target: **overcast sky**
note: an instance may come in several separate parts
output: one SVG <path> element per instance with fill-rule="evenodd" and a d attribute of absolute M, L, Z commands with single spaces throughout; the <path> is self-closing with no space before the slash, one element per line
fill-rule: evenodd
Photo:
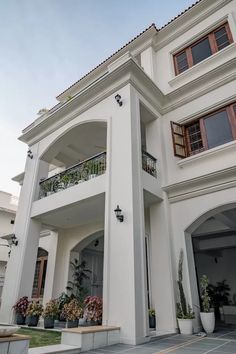
<path fill-rule="evenodd" d="M 193 0 L 63 0 L 0 0 L 0 21 L 1 25 L 0 38 L 1 53 L 0 58 L 0 159 L 1 166 L 0 183 L 0 189 L 18 195 L 20 190 L 17 184 L 10 179 L 24 170 L 27 146 L 17 140 L 22 130 L 36 118 L 38 110 L 45 107 L 49 108 L 56 103 L 55 96 L 61 92 L 87 72 L 155 21 L 158 28 L 196 1 Z"/>

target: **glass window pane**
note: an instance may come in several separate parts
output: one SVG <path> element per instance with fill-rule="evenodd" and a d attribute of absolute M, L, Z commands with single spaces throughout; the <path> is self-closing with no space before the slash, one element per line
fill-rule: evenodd
<path fill-rule="evenodd" d="M 216 41 L 218 49 L 219 50 L 220 50 L 229 45 L 229 39 L 226 30 L 226 28 L 224 27 L 214 32 L 214 34 Z"/>
<path fill-rule="evenodd" d="M 209 40 L 210 39 L 206 38 L 205 39 L 195 45 L 191 47 L 193 60 L 193 64 L 196 64 L 201 61 L 212 55 L 212 52 L 210 46 Z"/>
<path fill-rule="evenodd" d="M 211 148 L 221 145 L 233 140 L 231 128 L 226 110 L 220 112 L 218 112 L 208 118 L 204 119 L 204 121 L 207 137 L 208 147 Z"/>
<path fill-rule="evenodd" d="M 188 127 L 187 128 L 187 133 L 190 151 L 190 155 L 203 151 L 203 144 L 200 130 L 200 126 L 199 121 L 195 123 Z"/>
<path fill-rule="evenodd" d="M 180 73 L 188 69 L 188 64 L 186 52 L 184 52 L 176 56 L 177 65 L 178 69 L 179 74 Z"/>
<path fill-rule="evenodd" d="M 222 36 L 226 34 L 226 28 L 224 27 L 214 32 L 215 38 L 217 39 Z"/>

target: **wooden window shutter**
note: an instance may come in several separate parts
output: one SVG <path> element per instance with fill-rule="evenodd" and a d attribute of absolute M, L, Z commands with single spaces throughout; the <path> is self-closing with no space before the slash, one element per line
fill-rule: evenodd
<path fill-rule="evenodd" d="M 171 122 L 171 126 L 173 145 L 174 151 L 174 155 L 179 157 L 183 158 L 187 157 L 187 149 L 185 141 L 185 130 L 184 126 L 172 121 Z"/>

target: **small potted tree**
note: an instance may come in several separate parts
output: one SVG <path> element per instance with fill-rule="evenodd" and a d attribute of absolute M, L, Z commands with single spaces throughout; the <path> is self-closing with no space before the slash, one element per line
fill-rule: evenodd
<path fill-rule="evenodd" d="M 156 322 L 155 309 L 151 308 L 150 308 L 148 312 L 149 312 L 149 328 L 153 329 L 156 328 Z"/>
<path fill-rule="evenodd" d="M 29 303 L 28 297 L 26 296 L 24 296 L 19 299 L 13 307 L 14 311 L 15 309 L 16 317 L 16 324 L 19 325 L 25 325 L 26 317 L 26 313 Z"/>
<path fill-rule="evenodd" d="M 210 309 L 211 299 L 208 292 L 209 280 L 207 276 L 203 275 L 200 280 L 201 296 L 201 302 L 202 312 L 200 312 L 200 316 L 203 328 L 206 333 L 213 333 L 215 326 L 215 314 Z"/>
<path fill-rule="evenodd" d="M 59 305 L 56 300 L 50 300 L 45 306 L 42 315 L 44 319 L 44 328 L 46 329 L 50 328 L 54 328 L 54 324 L 55 320 L 58 316 L 59 312 Z"/>
<path fill-rule="evenodd" d="M 38 301 L 31 301 L 27 309 L 26 315 L 27 315 L 26 321 L 28 325 L 28 326 L 32 326 L 36 327 L 38 324 L 39 318 L 41 315 L 43 311 L 43 307 L 41 303 Z"/>
<path fill-rule="evenodd" d="M 64 317 L 63 312 L 64 305 L 69 303 L 73 298 L 72 296 L 68 296 L 65 292 L 62 292 L 57 300 L 58 305 L 59 309 L 59 315 L 58 317 L 59 321 L 65 321 L 67 320 L 63 317 L 63 315 Z"/>
<path fill-rule="evenodd" d="M 74 299 L 69 302 L 69 303 L 64 305 L 63 310 L 63 317 L 66 319 L 67 323 L 67 328 L 71 328 L 78 327 L 79 319 L 83 317 L 83 309 L 78 301 L 79 300 Z"/>
<path fill-rule="evenodd" d="M 87 296 L 84 301 L 85 308 L 84 309 L 84 317 L 92 324 L 96 325 L 100 325 L 102 322 L 102 315 L 103 307 L 102 300 L 100 297 L 96 296 Z"/>
<path fill-rule="evenodd" d="M 193 330 L 193 320 L 195 317 L 194 313 L 191 307 L 186 301 L 185 295 L 182 282 L 183 280 L 183 250 L 181 249 L 179 258 L 178 273 L 178 278 L 177 282 L 179 293 L 179 301 L 177 304 L 177 317 L 180 333 L 188 335 L 192 334 Z"/>

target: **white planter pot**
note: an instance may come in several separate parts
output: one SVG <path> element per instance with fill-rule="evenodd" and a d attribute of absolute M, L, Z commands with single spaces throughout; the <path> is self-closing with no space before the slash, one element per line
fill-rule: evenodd
<path fill-rule="evenodd" d="M 178 324 L 179 328 L 181 334 L 190 335 L 193 333 L 193 320 L 191 319 L 176 319 L 178 320 Z"/>
<path fill-rule="evenodd" d="M 209 313 L 204 312 L 200 312 L 200 316 L 203 328 L 206 333 L 213 333 L 215 326 L 215 316 L 214 312 L 207 312 Z"/>

